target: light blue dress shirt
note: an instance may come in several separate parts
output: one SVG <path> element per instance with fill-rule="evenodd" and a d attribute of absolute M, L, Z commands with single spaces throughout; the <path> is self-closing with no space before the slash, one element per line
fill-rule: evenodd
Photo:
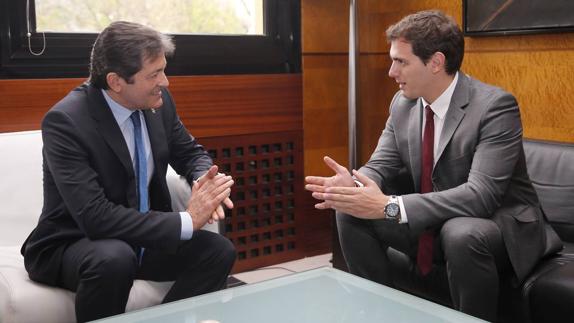
<path fill-rule="evenodd" d="M 130 119 L 130 115 L 135 111 L 126 108 L 116 102 L 109 96 L 105 90 L 101 90 L 105 99 L 107 102 L 120 129 L 127 145 L 135 172 L 135 153 L 134 130 L 133 124 Z M 142 113 L 140 115 L 140 119 L 142 126 L 142 132 L 147 164 L 147 171 L 148 187 L 154 170 L 154 164 L 149 137 L 145 120 Z M 193 234 L 193 222 L 189 212 L 180 212 L 181 224 L 181 240 L 190 240 Z"/>

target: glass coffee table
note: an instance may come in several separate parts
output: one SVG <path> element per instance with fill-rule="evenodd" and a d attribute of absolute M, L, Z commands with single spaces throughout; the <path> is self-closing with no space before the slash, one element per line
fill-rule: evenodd
<path fill-rule="evenodd" d="M 479 319 L 391 288 L 386 287 L 333 268 L 323 267 L 257 283 L 240 286 L 187 299 L 111 317 L 97 322 L 120 323 L 130 322 L 187 323 L 276 323 L 310 322 L 314 323 L 327 322 L 353 323 L 360 322 L 423 322 L 427 323 L 438 322 L 485 322 Z"/>

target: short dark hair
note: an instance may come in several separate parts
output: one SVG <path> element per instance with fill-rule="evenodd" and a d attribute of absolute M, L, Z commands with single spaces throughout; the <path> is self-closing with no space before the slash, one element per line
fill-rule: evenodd
<path fill-rule="evenodd" d="M 94 87 L 102 89 L 109 89 L 105 75 L 111 72 L 115 72 L 127 82 L 131 84 L 133 75 L 137 73 L 142 68 L 144 60 L 156 58 L 161 55 L 169 56 L 173 54 L 175 46 L 171 38 L 149 27 L 136 23 L 121 21 L 117 21 L 112 23 L 99 34 L 95 42 L 91 53 L 90 70 L 90 82 Z"/>
<path fill-rule="evenodd" d="M 452 17 L 446 15 L 440 11 L 433 10 L 419 12 L 406 16 L 397 23 L 389 27 L 386 31 L 387 41 L 390 42 L 401 38 L 411 44 L 413 52 L 418 57 L 426 64 L 433 54 L 439 52 L 443 53 L 446 58 L 446 65 L 445 69 L 447 74 L 453 75 L 460 69 L 464 54 L 464 38 L 461 30 Z"/>

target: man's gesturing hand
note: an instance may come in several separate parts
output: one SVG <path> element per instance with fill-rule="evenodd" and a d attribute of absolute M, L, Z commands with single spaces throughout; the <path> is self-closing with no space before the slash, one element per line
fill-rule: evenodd
<path fill-rule="evenodd" d="M 230 193 L 230 189 L 234 182 L 230 175 L 218 174 L 218 167 L 214 165 L 209 169 L 207 173 L 202 176 L 193 184 L 191 198 L 188 205 L 187 211 L 192 215 L 194 230 L 200 229 L 208 222 L 225 218 L 221 203 L 225 203 L 226 207 L 233 208 L 233 204 L 229 198 Z"/>
<path fill-rule="evenodd" d="M 362 187 L 356 187 L 353 179 L 349 173 L 345 168 L 326 156 L 325 161 L 327 165 L 336 172 L 336 175 L 329 177 L 316 177 L 310 176 L 306 178 L 308 184 L 304 187 L 312 193 L 312 197 L 322 201 L 314 206 L 319 209 L 326 209 L 330 208 L 357 217 L 371 219 L 384 218 L 384 208 L 389 198 L 383 194 L 376 183 L 366 176 L 353 169 L 353 173 L 358 180 L 365 185 Z"/>

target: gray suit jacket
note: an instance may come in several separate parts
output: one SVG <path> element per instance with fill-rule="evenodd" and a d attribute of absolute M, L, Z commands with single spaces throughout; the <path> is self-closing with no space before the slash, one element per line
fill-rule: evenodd
<path fill-rule="evenodd" d="M 403 195 L 403 200 L 408 217 L 408 224 L 414 235 L 431 228 L 438 228 L 447 220 L 454 217 L 476 217 L 491 218 L 500 228 L 518 282 L 522 281 L 542 256 L 545 248 L 544 222 L 538 199 L 527 173 L 522 143 L 522 128 L 518 104 L 513 96 L 499 88 L 482 83 L 460 72 L 439 141 L 438 158 L 432 173 L 433 192 L 425 194 L 418 193 Z M 421 160 L 421 135 L 423 107 L 420 99 L 410 100 L 398 92 L 392 100 L 390 114 L 376 149 L 367 164 L 359 170 L 380 184 L 383 191 L 392 190 L 385 185 L 392 182 L 401 169 L 405 169 L 412 179 L 415 192 L 420 192 Z"/>

